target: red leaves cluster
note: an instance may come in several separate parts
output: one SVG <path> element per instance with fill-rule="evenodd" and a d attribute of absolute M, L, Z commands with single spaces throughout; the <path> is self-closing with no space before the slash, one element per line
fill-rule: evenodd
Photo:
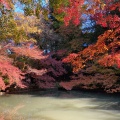
<path fill-rule="evenodd" d="M 111 29 L 119 27 L 120 23 L 120 18 L 118 14 L 117 14 L 117 10 L 119 13 L 120 11 L 120 3 L 118 2 L 114 2 L 114 0 L 110 0 L 110 2 L 106 1 L 105 4 L 101 3 L 105 6 L 101 9 L 100 7 L 100 9 L 95 11 L 94 18 L 97 24 L 101 25 L 103 27 L 109 27 L 107 28 Z M 114 11 L 116 11 L 116 12 L 113 13 L 115 14 L 110 14 Z"/>
<path fill-rule="evenodd" d="M 79 25 L 80 23 L 80 19 L 79 19 L 81 15 L 81 6 L 83 5 L 84 1 L 85 0 L 69 0 L 69 6 L 65 7 L 65 6 L 60 8 L 62 9 L 58 11 L 60 11 L 65 13 L 64 22 L 66 26 L 69 25 L 70 21 L 72 21 L 75 25 Z"/>
<path fill-rule="evenodd" d="M 120 3 L 113 3 L 115 4 L 111 4 L 109 7 L 111 11 L 117 10 L 115 9 L 117 8 L 119 12 L 120 10 Z"/>
<path fill-rule="evenodd" d="M 0 90 L 4 90 L 14 84 L 16 86 L 22 88 L 26 87 L 27 86 L 23 85 L 22 81 L 24 78 L 24 73 L 19 69 L 13 65 L 13 59 L 9 58 L 7 53 L 8 45 L 4 46 L 3 45 L 1 49 L 0 50 Z"/>
<path fill-rule="evenodd" d="M 63 59 L 64 64 L 65 63 L 69 63 L 72 62 L 70 61 L 74 59 L 79 55 L 75 53 L 70 53 L 72 54 L 68 54 L 70 55 Z"/>
<path fill-rule="evenodd" d="M 120 68 L 120 53 L 114 53 L 116 54 L 111 55 L 113 54 L 107 55 L 106 55 L 101 59 L 98 61 L 98 63 L 106 67 L 114 66 L 118 66 L 116 67 Z"/>
<path fill-rule="evenodd" d="M 23 76 L 24 74 L 16 67 L 12 65 L 8 62 L 2 61 L 0 61 L 0 71 L 1 75 L 0 82 L 0 89 L 4 89 L 9 86 L 15 83 L 16 85 L 17 86 L 22 88 L 25 87 L 22 83 L 22 79 L 25 78 Z M 8 85 L 6 86 L 5 87 L 4 77 L 8 79 Z"/>
<path fill-rule="evenodd" d="M 10 7 L 8 1 L 9 0 L 0 0 L 1 5 L 2 3 L 9 11 Z"/>
<path fill-rule="evenodd" d="M 95 18 L 97 22 L 97 24 L 101 25 L 103 27 L 116 28 L 119 26 L 120 22 L 120 17 L 117 15 L 111 15 L 104 17 L 106 16 L 101 16 L 100 13 L 95 15 L 95 16 L 98 16 L 97 19 Z M 99 19 L 100 18 L 102 19 Z"/>

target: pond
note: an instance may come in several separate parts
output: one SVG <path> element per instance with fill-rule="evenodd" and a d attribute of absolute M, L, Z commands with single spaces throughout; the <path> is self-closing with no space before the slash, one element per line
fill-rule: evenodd
<path fill-rule="evenodd" d="M 32 92 L 24 94 L 7 94 L 9 95 L 0 96 L 0 120 L 120 120 L 120 96 L 118 95 L 107 94 L 86 92 L 76 91 L 57 91 L 49 90 L 51 91 L 46 91 Z"/>

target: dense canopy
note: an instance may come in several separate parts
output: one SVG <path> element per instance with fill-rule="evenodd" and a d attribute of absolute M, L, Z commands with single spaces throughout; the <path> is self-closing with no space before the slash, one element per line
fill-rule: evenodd
<path fill-rule="evenodd" d="M 120 92 L 120 49 L 120 4 L 119 0 L 48 0 L 0 0 L 0 91 L 10 91 L 22 89 L 31 89 L 35 88 L 39 89 L 58 88 L 63 88 L 67 90 L 78 89 L 99 89 L 103 90 L 107 92 Z"/>

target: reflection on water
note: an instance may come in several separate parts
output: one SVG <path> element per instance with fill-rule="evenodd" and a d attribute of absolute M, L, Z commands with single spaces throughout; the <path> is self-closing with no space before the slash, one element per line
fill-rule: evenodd
<path fill-rule="evenodd" d="M 41 91 L 39 92 L 35 92 L 27 94 L 11 95 L 0 96 L 0 120 L 120 120 L 120 97 L 118 96 L 108 95 L 104 95 L 100 93 L 94 93 L 82 92 L 70 91 L 72 92 L 60 91 L 55 92 L 53 91 Z"/>

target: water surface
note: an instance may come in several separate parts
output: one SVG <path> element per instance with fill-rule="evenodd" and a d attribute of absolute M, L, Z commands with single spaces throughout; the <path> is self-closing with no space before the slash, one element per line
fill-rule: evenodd
<path fill-rule="evenodd" d="M 87 92 L 73 91 L 67 92 L 69 91 L 55 91 L 57 92 L 51 91 L 40 91 L 38 92 L 32 92 L 27 94 L 11 95 L 13 94 L 2 96 L 0 96 L 0 120 L 120 120 L 120 99 L 119 95 L 117 96 L 110 94 L 109 95 L 100 93 L 93 93 Z"/>

